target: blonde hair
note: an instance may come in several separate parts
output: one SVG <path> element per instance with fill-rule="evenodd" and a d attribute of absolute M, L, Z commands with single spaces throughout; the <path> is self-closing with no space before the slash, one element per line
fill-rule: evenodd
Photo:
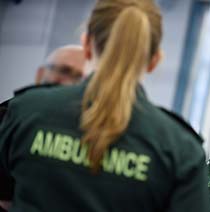
<path fill-rule="evenodd" d="M 143 72 L 149 63 L 152 57 L 158 50 L 162 35 L 161 22 L 161 16 L 158 8 L 152 0 L 98 0 L 92 13 L 89 21 L 88 30 L 88 35 L 94 39 L 97 53 L 100 57 L 99 64 L 96 72 L 89 83 L 83 99 L 83 108 L 81 120 L 81 128 L 85 132 L 81 142 L 88 144 L 89 148 L 89 158 L 94 170 L 98 169 L 104 153 L 124 132 L 128 126 L 131 116 L 133 106 L 136 100 L 136 89 L 139 77 Z"/>

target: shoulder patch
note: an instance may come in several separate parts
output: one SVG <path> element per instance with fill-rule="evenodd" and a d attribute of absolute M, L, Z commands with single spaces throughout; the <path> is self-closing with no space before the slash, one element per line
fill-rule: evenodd
<path fill-rule="evenodd" d="M 33 85 L 25 87 L 15 91 L 14 94 L 16 96 L 20 95 L 26 92 L 27 91 L 40 88 L 52 88 L 60 85 L 58 84 L 45 84 L 41 85 Z"/>
<path fill-rule="evenodd" d="M 197 139 L 198 139 L 201 144 L 203 144 L 204 141 L 202 137 L 193 129 L 191 125 L 184 120 L 184 118 L 183 118 L 179 115 L 175 113 L 164 108 L 159 107 L 160 110 L 169 116 L 177 122 L 189 132 Z"/>

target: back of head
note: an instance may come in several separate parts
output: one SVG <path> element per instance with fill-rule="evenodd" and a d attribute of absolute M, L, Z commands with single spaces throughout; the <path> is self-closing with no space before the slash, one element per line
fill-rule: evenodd
<path fill-rule="evenodd" d="M 99 63 L 96 73 L 91 80 L 87 88 L 83 101 L 83 109 L 81 127 L 85 133 L 83 138 L 83 142 L 89 144 L 89 157 L 92 163 L 92 168 L 97 170 L 104 152 L 111 144 L 115 142 L 126 129 L 129 123 L 133 106 L 136 100 L 136 89 L 139 79 L 148 65 L 153 56 L 158 51 L 162 35 L 162 30 L 161 15 L 159 9 L 152 0 L 98 0 L 91 15 L 88 27 L 88 37 L 93 39 L 96 50 L 99 57 Z"/>
<path fill-rule="evenodd" d="M 85 60 L 84 56 L 83 49 L 81 46 L 77 45 L 67 45 L 57 49 L 48 56 L 46 60 L 47 63 L 61 64 L 65 64 L 70 66 L 75 67 L 75 69 L 79 70 L 82 72 L 84 66 Z"/>

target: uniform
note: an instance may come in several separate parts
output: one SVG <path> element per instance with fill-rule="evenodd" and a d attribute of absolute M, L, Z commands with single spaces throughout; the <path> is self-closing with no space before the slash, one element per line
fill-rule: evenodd
<path fill-rule="evenodd" d="M 210 199 L 210 160 L 209 158 L 208 165 L 208 182 L 209 196 L 209 201 Z"/>
<path fill-rule="evenodd" d="M 11 200 L 12 198 L 13 193 L 14 183 L 13 179 L 11 178 L 7 172 L 6 173 L 1 165 L 0 168 L 0 200 Z M 4 101 L 0 106 L 0 125 L 2 121 L 3 119 L 3 118 L 7 111 L 9 101 Z M 5 211 L 1 208 L 0 206 L 0 211 Z"/>
<path fill-rule="evenodd" d="M 88 211 L 103 212 L 126 212 L 130 211 L 153 212 L 186 212 L 190 207 L 190 212 L 210 212 L 207 185 L 207 170 L 205 166 L 205 156 L 201 144 L 201 139 L 184 124 L 180 124 L 180 120 L 152 105 L 147 99 L 141 87 L 137 88 L 137 102 L 133 109 L 132 117 L 126 132 L 105 153 L 101 163 L 101 171 L 97 174 L 92 174 L 89 168 L 90 163 L 87 157 L 87 146 L 81 146 L 80 141 L 82 136 L 82 132 L 79 127 L 81 112 L 81 102 L 89 79 L 78 85 L 48 89 L 42 88 L 27 92 L 10 102 L 8 111 L 0 130 L 0 163 L 12 176 L 16 180 L 14 202 L 11 212 L 25 211 L 36 212 Z"/>
<path fill-rule="evenodd" d="M 11 201 L 13 197 L 14 189 L 14 179 L 9 176 L 9 173 L 5 172 L 1 166 L 0 167 L 0 200 Z M 25 87 L 21 89 L 15 91 L 14 94 L 15 97 L 22 94 L 27 91 L 32 89 L 41 88 L 49 88 L 57 86 L 57 84 L 47 84 L 43 85 L 34 85 Z M 11 99 L 0 104 L 0 124 L 1 124 L 6 113 L 8 109 L 9 102 L 13 100 Z M 0 207 L 0 211 L 2 210 Z"/>

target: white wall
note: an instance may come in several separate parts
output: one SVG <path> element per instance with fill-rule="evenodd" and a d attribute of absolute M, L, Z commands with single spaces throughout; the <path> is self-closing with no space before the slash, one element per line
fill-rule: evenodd
<path fill-rule="evenodd" d="M 1 65 L 0 74 L 0 101 L 2 101 L 13 96 L 13 92 L 15 88 L 16 89 L 26 85 L 31 84 L 34 82 L 34 78 L 36 70 L 38 66 L 42 61 L 45 55 L 46 47 L 47 46 L 36 45 L 24 46 L 14 45 L 10 46 L 8 45 L 4 45 L 0 47 L 0 67 Z M 13 61 L 14 59 L 15 57 L 15 61 Z"/>
<path fill-rule="evenodd" d="M 0 31 L 0 102 L 12 97 L 14 90 L 23 86 L 28 85 L 34 82 L 35 73 L 38 67 L 42 62 L 47 50 L 48 46 L 49 38 L 56 5 L 56 0 L 26 0 L 28 1 L 23 1 L 23 3 L 19 5 L 15 5 L 10 2 L 5 8 L 4 14 Z"/>
<path fill-rule="evenodd" d="M 163 43 L 162 47 L 164 51 L 164 56 L 162 64 L 159 67 L 154 73 L 147 76 L 145 84 L 152 101 L 153 101 L 157 104 L 163 105 L 169 108 L 173 107 L 172 106 L 176 88 L 177 80 L 181 62 L 182 53 L 184 46 L 185 38 L 186 34 L 189 15 L 192 1 L 190 0 L 185 0 L 183 1 L 177 0 L 173 2 L 173 6 L 167 11 L 163 9 L 164 19 L 164 34 Z"/>
<path fill-rule="evenodd" d="M 51 35 L 49 43 L 49 47 L 48 52 L 52 52 L 51 51 L 59 46 L 62 46 L 71 43 L 76 44 L 80 44 L 80 41 L 81 33 L 85 31 L 86 29 L 86 22 L 92 7 L 95 1 L 96 0 L 58 0 L 57 3 L 56 13 L 55 13 L 53 26 L 52 28 Z"/>

